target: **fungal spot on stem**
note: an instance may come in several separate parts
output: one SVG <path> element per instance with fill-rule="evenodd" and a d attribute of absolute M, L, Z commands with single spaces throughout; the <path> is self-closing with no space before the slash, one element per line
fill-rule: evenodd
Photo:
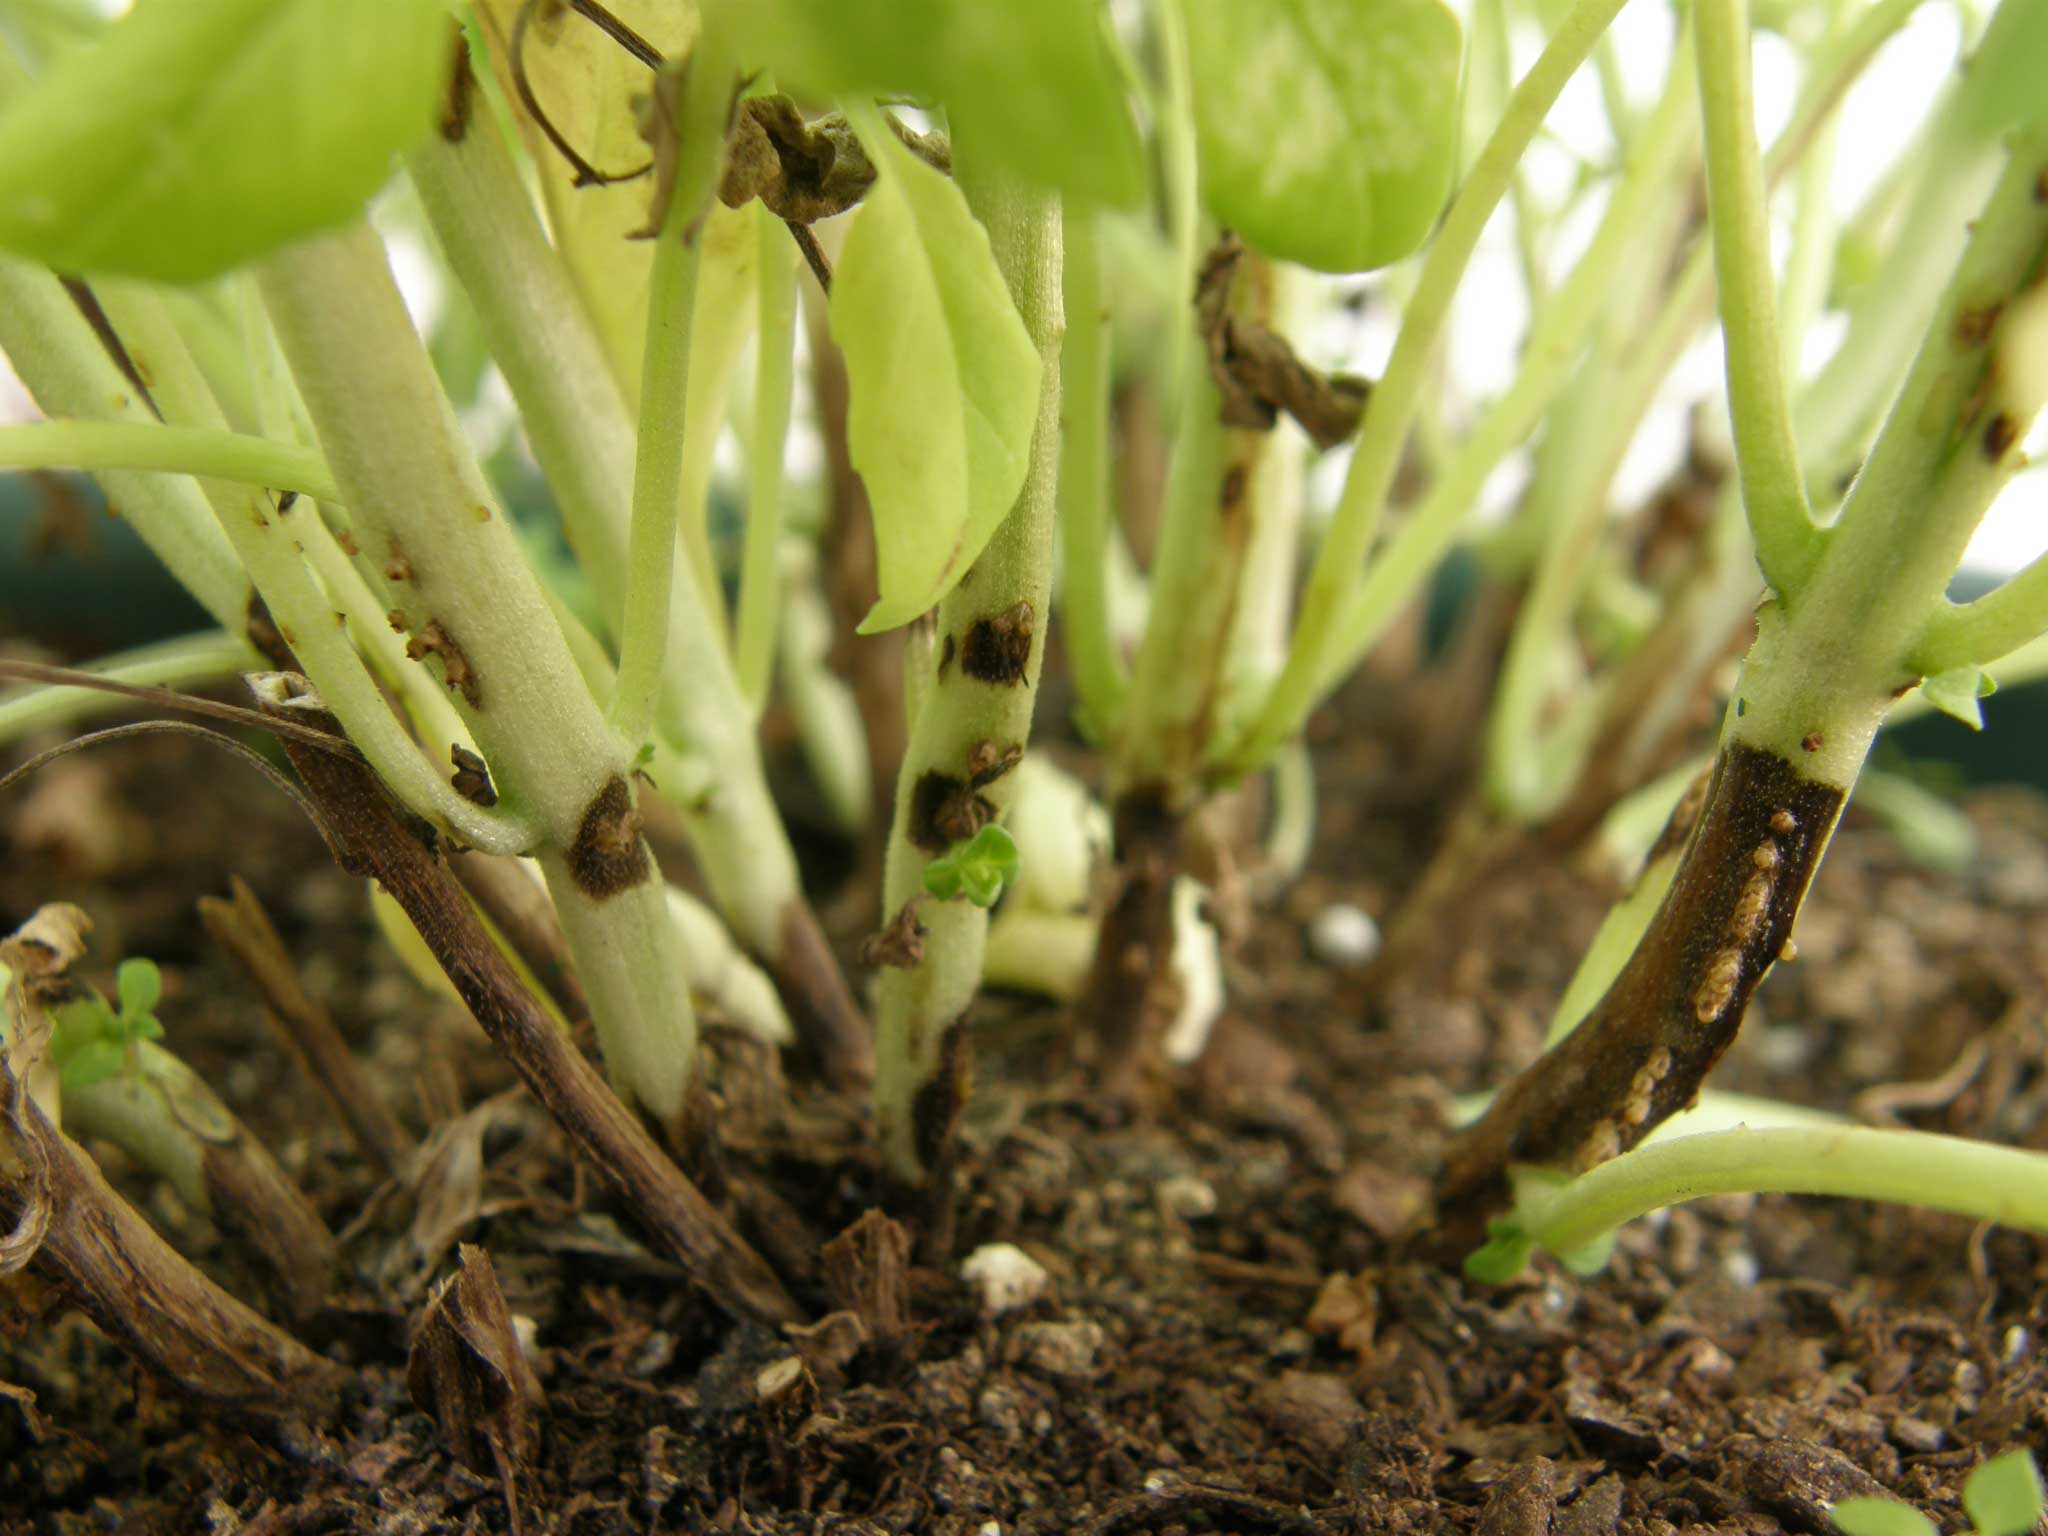
<path fill-rule="evenodd" d="M 1613 1120 L 1602 1120 L 1593 1127 L 1574 1155 L 1573 1162 L 1576 1171 L 1583 1173 L 1617 1156 L 1622 1150 L 1620 1128 Z"/>
<path fill-rule="evenodd" d="M 942 854 L 956 842 L 965 841 L 993 821 L 997 808 L 969 782 L 934 770 L 924 774 L 914 786 L 907 835 L 912 844 L 927 853 Z"/>
<path fill-rule="evenodd" d="M 1818 752 L 1824 744 L 1825 739 L 1822 733 L 1818 731 L 1812 731 L 1803 736 L 1800 743 L 1802 750 L 1808 753 Z"/>
<path fill-rule="evenodd" d="M 1669 1049 L 1659 1046 L 1633 1076 L 1621 1113 L 1621 1122 L 1630 1127 L 1639 1126 L 1647 1120 L 1651 1109 L 1654 1090 L 1671 1069 L 1672 1057 Z"/>
<path fill-rule="evenodd" d="M 984 788 L 1005 776 L 1018 766 L 1024 754 L 1023 745 L 1014 743 L 1007 746 L 999 746 L 993 741 L 981 740 L 971 749 L 967 763 L 969 788 L 976 790 Z"/>
<path fill-rule="evenodd" d="M 966 1031 L 960 1019 L 947 1024 L 940 1039 L 938 1068 L 931 1079 L 914 1096 L 912 1108 L 912 1137 L 918 1162 L 929 1173 L 938 1173 L 950 1168 L 950 1153 L 959 1118 L 969 1097 L 971 1073 Z"/>
<path fill-rule="evenodd" d="M 409 631 L 410 625 L 402 609 L 395 608 L 388 611 L 386 617 L 389 625 L 395 633 L 404 634 Z"/>
<path fill-rule="evenodd" d="M 277 510 L 280 515 L 289 513 L 295 506 L 299 498 L 299 493 L 295 491 L 285 491 L 279 495 L 277 503 Z"/>
<path fill-rule="evenodd" d="M 1772 893 L 1772 881 L 1765 875 L 1760 873 L 1752 876 L 1743 889 L 1731 918 L 1730 927 L 1731 936 L 1739 943 L 1745 943 L 1755 935 L 1765 915 Z"/>
<path fill-rule="evenodd" d="M 1995 414 L 1986 425 L 1983 437 L 1983 446 L 1986 457 L 1991 463 L 1997 463 L 2010 451 L 2019 438 L 2019 427 L 2015 418 L 2009 413 L 2001 411 Z"/>
<path fill-rule="evenodd" d="M 496 806 L 498 798 L 484 759 L 478 754 L 460 745 L 451 743 L 450 751 L 454 771 L 451 777 L 452 786 L 458 794 L 474 803 L 487 808 Z"/>
<path fill-rule="evenodd" d="M 649 877 L 651 866 L 642 837 L 641 821 L 626 778 L 614 774 L 589 803 L 566 859 L 575 884 L 587 895 L 600 901 L 636 886 Z"/>
<path fill-rule="evenodd" d="M 922 899 L 921 895 L 905 902 L 888 924 L 862 941 L 859 950 L 859 960 L 866 966 L 913 969 L 922 964 L 924 957 L 924 940 L 930 931 L 917 920 L 917 912 Z"/>
<path fill-rule="evenodd" d="M 1757 846 L 1752 852 L 1751 861 L 1755 868 L 1767 874 L 1773 872 L 1778 868 L 1781 860 L 1779 851 L 1774 842 L 1766 841 Z"/>
<path fill-rule="evenodd" d="M 1772 815 L 1770 823 L 1771 830 L 1780 837 L 1788 837 L 1796 831 L 1798 826 L 1797 819 L 1789 809 L 1781 808 Z"/>
<path fill-rule="evenodd" d="M 335 530 L 333 536 L 338 547 L 346 554 L 352 558 L 357 556 L 360 552 L 359 547 L 351 531 L 344 528 Z"/>
<path fill-rule="evenodd" d="M 394 548 L 391 555 L 382 568 L 384 576 L 392 582 L 407 582 L 412 579 L 413 571 L 409 561 L 401 552 Z"/>
<path fill-rule="evenodd" d="M 448 86 L 444 94 L 438 127 L 441 137 L 448 143 L 458 143 L 465 139 L 470 120 L 475 82 L 470 66 L 467 40 L 458 34 L 456 41 Z"/>
<path fill-rule="evenodd" d="M 955 638 L 949 633 L 944 638 L 936 672 L 937 677 L 943 678 L 955 657 L 957 647 Z"/>
<path fill-rule="evenodd" d="M 1796 942 L 1789 936 L 1780 947 L 1778 958 L 1785 963 L 1791 963 L 1797 959 L 1799 951 Z"/>
<path fill-rule="evenodd" d="M 971 678 L 997 686 L 1015 686 L 1023 682 L 1031 651 L 1035 617 L 1029 602 L 1020 602 L 1002 613 L 975 621 L 966 633 L 961 648 L 962 671 Z"/>
<path fill-rule="evenodd" d="M 430 654 L 440 657 L 445 682 L 451 691 L 458 691 L 472 709 L 481 708 L 481 683 L 459 645 L 449 637 L 438 621 L 429 620 L 407 643 L 406 652 L 409 659 L 421 661 Z"/>
<path fill-rule="evenodd" d="M 1727 1009 L 1733 998 L 1741 976 L 1743 956 L 1739 945 L 1731 945 L 1718 950 L 1710 960 L 1706 971 L 1692 998 L 1695 1016 L 1702 1023 L 1711 1023 Z"/>
<path fill-rule="evenodd" d="M 2002 303 L 1994 302 L 1968 308 L 1958 314 L 1954 331 L 1955 339 L 1960 346 L 1967 348 L 1981 346 L 1990 339 L 2002 311 Z"/>

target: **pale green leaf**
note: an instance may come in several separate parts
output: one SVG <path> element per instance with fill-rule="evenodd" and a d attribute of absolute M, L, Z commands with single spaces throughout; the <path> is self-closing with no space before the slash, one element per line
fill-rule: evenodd
<path fill-rule="evenodd" d="M 122 1016 L 129 1017 L 150 1014 L 162 996 L 161 974 L 153 962 L 140 957 L 123 960 L 116 971 L 116 985 Z"/>
<path fill-rule="evenodd" d="M 1462 1268 L 1467 1277 L 1483 1283 L 1503 1285 L 1514 1280 L 1526 1267 L 1533 1255 L 1535 1245 L 1520 1224 L 1508 1218 L 1499 1218 L 1489 1222 L 1487 1242 L 1464 1258 Z"/>
<path fill-rule="evenodd" d="M 883 134 L 867 145 L 881 172 L 855 216 L 835 271 L 829 310 L 831 331 L 847 362 L 849 451 L 868 491 L 875 526 L 879 600 L 859 628 L 867 634 L 903 625 L 940 601 L 966 570 L 1010 509 L 1025 479 L 1043 365 L 998 269 L 988 238 L 953 183 Z"/>
<path fill-rule="evenodd" d="M 1260 251 L 1325 271 L 1348 272 L 1383 266 L 1415 250 L 1428 235 L 1447 199 L 1456 163 L 1462 55 L 1461 25 L 1441 0 L 1187 0 L 1186 12 L 1204 198 L 1214 215 Z"/>
<path fill-rule="evenodd" d="M 396 152 L 429 130 L 448 77 L 452 28 L 440 0 L 143 0 L 96 44 L 65 56 L 0 118 L 0 246 L 70 273 L 130 275 L 172 281 L 207 279 L 294 238 L 343 222 L 356 213 L 389 175 Z"/>
<path fill-rule="evenodd" d="M 1020 864 L 1018 848 L 1010 833 L 999 825 L 992 824 L 981 829 L 971 839 L 952 848 L 926 866 L 923 879 L 927 893 L 942 901 L 964 897 L 981 908 L 992 907 L 1016 876 Z"/>
<path fill-rule="evenodd" d="M 957 138 L 972 145 L 972 153 L 1081 199 L 1128 203 L 1142 190 L 1142 163 L 1136 129 L 1094 0 L 727 0 L 737 40 L 747 56 L 784 86 L 825 95 L 911 95 L 942 105 Z"/>
<path fill-rule="evenodd" d="M 95 1039 L 84 1044 L 65 1061 L 60 1071 L 60 1086 L 67 1091 L 77 1091 L 111 1079 L 122 1071 L 126 1062 L 126 1047 L 114 1041 L 105 1039 Z"/>
<path fill-rule="evenodd" d="M 1937 1527 L 1926 1517 L 1904 1503 L 1882 1498 L 1861 1497 L 1838 1500 L 1831 1505 L 1830 1512 L 1836 1526 L 1847 1536 L 1937 1536 Z"/>
<path fill-rule="evenodd" d="M 1970 1474 L 1963 1487 L 1963 1505 L 1980 1536 L 2021 1536 L 2032 1529 L 2044 1509 L 2044 1488 L 2032 1458 L 2027 1450 L 2015 1450 L 1983 1464 Z"/>
<path fill-rule="evenodd" d="M 1974 730 L 1982 730 L 1983 723 L 1979 700 L 1996 692 L 1996 682 L 1990 675 L 1974 667 L 1963 667 L 1927 678 L 1921 684 L 1922 694 L 1930 704 Z"/>

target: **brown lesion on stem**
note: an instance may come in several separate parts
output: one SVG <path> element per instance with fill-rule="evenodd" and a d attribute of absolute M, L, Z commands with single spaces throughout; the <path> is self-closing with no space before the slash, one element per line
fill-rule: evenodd
<path fill-rule="evenodd" d="M 1665 900 L 1613 985 L 1585 1021 L 1499 1094 L 1483 1118 L 1452 1141 L 1438 1185 L 1437 1221 L 1419 1240 L 1445 1257 L 1457 1257 L 1479 1245 L 1487 1218 L 1510 1203 L 1509 1169 L 1521 1163 L 1582 1171 L 1635 1146 L 1666 1118 L 1693 1103 L 1709 1071 L 1734 1040 L 1756 986 L 1781 954 L 1845 798 L 1842 790 L 1807 779 L 1793 761 L 1735 742 L 1720 753 L 1700 818 Z"/>
<path fill-rule="evenodd" d="M 439 621 L 429 619 L 408 640 L 405 653 L 409 659 L 422 662 L 430 655 L 437 657 L 441 664 L 443 680 L 451 691 L 459 692 L 471 709 L 481 709 L 483 700 L 481 681 L 462 648 L 448 633 Z M 394 628 L 401 628 L 398 613 L 392 615 Z"/>
<path fill-rule="evenodd" d="M 809 121 L 786 95 L 768 95 L 745 99 L 735 119 L 718 194 L 725 206 L 738 209 L 757 196 L 772 213 L 797 228 L 847 212 L 863 198 L 877 176 L 875 166 L 845 118 L 840 113 Z M 914 154 L 942 173 L 951 173 L 951 151 L 946 140 L 936 135 L 919 135 L 886 113 L 885 118 L 898 140 Z"/>
<path fill-rule="evenodd" d="M 1285 338 L 1256 319 L 1232 311 L 1230 290 L 1247 251 L 1236 235 L 1226 233 L 1211 251 L 1198 278 L 1196 305 L 1198 324 L 1208 350 L 1210 374 L 1223 400 L 1222 420 L 1229 426 L 1270 431 L 1282 412 L 1294 418 L 1319 449 L 1329 449 L 1347 440 L 1356 430 L 1371 389 L 1369 381 L 1349 375 L 1325 375 L 1303 363 Z"/>
<path fill-rule="evenodd" d="M 1084 1032 L 1098 1042 L 1103 1081 L 1112 1095 L 1129 1098 L 1161 1070 L 1160 1049 L 1178 1001 L 1178 988 L 1169 963 L 1173 933 L 1172 892 L 1184 858 L 1185 815 L 1170 804 L 1161 785 L 1146 785 L 1120 795 L 1112 810 L 1119 887 L 1100 924 L 1094 959 L 1081 995 Z"/>
<path fill-rule="evenodd" d="M 530 995 L 489 937 L 448 869 L 405 820 L 366 766 L 285 736 L 286 750 L 316 805 L 338 858 L 348 873 L 376 879 L 403 909 L 471 1013 L 557 1123 L 708 1297 L 734 1315 L 773 1325 L 802 1320 L 802 1313 L 771 1269 L 681 1172 Z M 275 675 L 254 680 L 266 712 L 340 732 L 299 677 Z"/>
<path fill-rule="evenodd" d="M 1021 601 L 1006 610 L 974 620 L 960 641 L 959 653 L 964 676 L 995 686 L 1017 686 L 1025 682 L 1031 656 L 1036 618 L 1030 603 Z"/>
<path fill-rule="evenodd" d="M 652 877 L 652 864 L 643 839 L 641 819 L 630 788 L 624 776 L 612 775 L 587 807 L 567 856 L 568 871 L 579 889 L 598 902 L 632 888 Z"/>
<path fill-rule="evenodd" d="M 915 1220 L 921 1256 L 929 1263 L 942 1264 L 950 1255 L 955 1241 L 959 1160 L 959 1122 L 972 1093 L 972 1062 L 965 1017 L 947 1023 L 940 1037 L 936 1069 L 915 1095 L 911 1107 L 911 1130 L 914 1153 L 926 1176 L 920 1186 L 899 1191 L 896 1204 Z"/>

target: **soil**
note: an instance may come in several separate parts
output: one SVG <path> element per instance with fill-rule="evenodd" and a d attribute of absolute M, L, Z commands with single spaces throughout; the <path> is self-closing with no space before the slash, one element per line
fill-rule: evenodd
<path fill-rule="evenodd" d="M 43 900 L 77 900 L 95 917 L 94 965 L 145 953 L 165 968 L 168 1039 L 264 1137 L 344 1240 L 350 1273 L 327 1307 L 295 1331 L 352 1373 L 341 1421 L 275 1443 L 193 1410 L 63 1307 L 18 1285 L 0 1316 L 0 1533 L 633 1532 L 1478 1532 L 1485 1536 L 1828 1532 L 1827 1500 L 1888 1489 L 1961 1530 L 1960 1481 L 1982 1458 L 2021 1444 L 2048 1453 L 2048 1248 L 2026 1236 L 1916 1211 L 1775 1197 L 1702 1201 L 1628 1228 L 1607 1271 L 1581 1280 L 1542 1258 L 1523 1283 L 1497 1290 L 1392 1259 L 1389 1240 L 1426 1189 L 1452 1096 L 1495 1083 L 1534 1052 L 1552 1001 L 1611 892 L 1570 868 L 1526 868 L 1491 890 L 1439 964 L 1384 994 L 1309 953 L 1308 920 L 1332 900 L 1386 912 L 1442 814 L 1369 734 L 1349 731 L 1322 754 L 1322 818 L 1314 870 L 1252 921 L 1230 965 L 1231 1003 L 1205 1058 L 1134 1115 L 1102 1105 L 1062 1013 L 1030 1000 L 992 998 L 979 1010 L 957 1249 L 943 1261 L 906 1263 L 905 1234 L 867 1213 L 881 1190 L 858 1101 L 780 1075 L 758 1049 L 721 1036 L 721 1119 L 733 1209 L 821 1324 L 801 1337 L 730 1323 L 639 1242 L 453 1002 L 424 991 L 379 940 L 360 887 L 334 869 L 299 812 L 247 770 L 185 738 L 143 738 L 62 761 L 0 807 L 0 918 L 10 928 Z M 1801 958 L 1768 981 L 1719 1085 L 1923 1127 L 2048 1148 L 2048 805 L 2012 790 L 1970 800 L 1983 851 L 1960 879 L 1915 868 L 1885 833 L 1850 816 L 1796 931 Z M 193 905 L 235 875 L 250 882 L 402 1120 L 438 1153 L 419 1189 L 381 1188 L 315 1089 L 295 1076 L 249 988 L 208 941 Z M 533 1454 L 465 1465 L 408 1389 L 408 1344 L 460 1241 L 486 1250 L 546 1394 Z M 223 1285 L 262 1304 L 261 1268 L 137 1169 L 99 1148 L 115 1185 Z M 1046 1274 L 1042 1296 L 991 1316 L 958 1259 L 996 1241 L 1018 1245 Z"/>

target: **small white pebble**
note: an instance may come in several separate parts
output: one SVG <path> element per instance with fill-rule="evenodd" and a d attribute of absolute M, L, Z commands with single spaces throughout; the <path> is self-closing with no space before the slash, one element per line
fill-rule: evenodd
<path fill-rule="evenodd" d="M 990 1519 L 978 1528 L 978 1536 L 1002 1536 L 1002 1528 L 999 1522 Z"/>
<path fill-rule="evenodd" d="M 1381 946 L 1380 930 L 1371 915 L 1359 907 L 1346 903 L 1333 903 L 1316 914 L 1309 927 L 1310 949 L 1318 959 L 1332 966 L 1364 966 L 1376 956 Z"/>
<path fill-rule="evenodd" d="M 961 1263 L 961 1278 L 978 1291 L 984 1315 L 993 1316 L 1031 1304 L 1045 1295 L 1050 1281 L 1047 1271 L 1019 1247 L 1007 1243 L 993 1243 L 980 1246 Z"/>
<path fill-rule="evenodd" d="M 537 1369 L 541 1363 L 541 1352 L 537 1340 L 537 1323 L 533 1317 L 523 1314 L 512 1314 L 511 1321 L 516 1342 L 528 1365 Z"/>
<path fill-rule="evenodd" d="M 793 1355 L 775 1360 L 760 1370 L 756 1378 L 757 1397 L 764 1402 L 773 1402 L 788 1394 L 796 1385 L 803 1374 L 804 1368 L 800 1358 Z"/>
<path fill-rule="evenodd" d="M 1726 1278 L 1740 1288 L 1755 1285 L 1760 1275 L 1760 1266 L 1756 1257 L 1745 1250 L 1736 1250 L 1722 1256 L 1721 1267 Z"/>
<path fill-rule="evenodd" d="M 2014 1325 L 2009 1327 L 2002 1341 L 2001 1364 L 2008 1366 L 2014 1366 L 2024 1359 L 2031 1345 L 2031 1335 L 2024 1326 Z"/>
<path fill-rule="evenodd" d="M 1217 1196 L 1210 1183 L 1191 1175 L 1178 1175 L 1162 1180 L 1155 1190 L 1155 1198 L 1162 1211 L 1185 1220 L 1194 1220 L 1212 1215 L 1217 1207 Z"/>

